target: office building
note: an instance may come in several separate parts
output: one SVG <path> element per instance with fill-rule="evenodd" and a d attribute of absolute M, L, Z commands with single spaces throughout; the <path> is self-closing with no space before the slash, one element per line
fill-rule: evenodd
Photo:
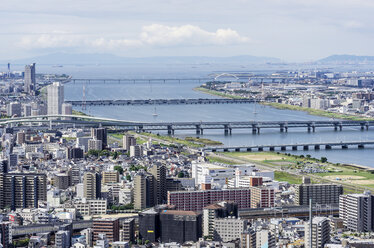
<path fill-rule="evenodd" d="M 310 246 L 310 225 L 309 221 L 305 221 L 305 247 L 308 248 L 321 248 L 325 247 L 325 244 L 330 241 L 330 226 L 329 219 L 325 217 L 313 217 L 312 222 L 312 246 Z"/>
<path fill-rule="evenodd" d="M 48 110 L 47 111 L 48 115 L 61 115 L 62 113 L 62 105 L 64 102 L 64 87 L 61 82 L 54 82 L 54 83 L 48 86 L 47 89 L 47 106 Z"/>
<path fill-rule="evenodd" d="M 190 211 L 167 210 L 163 210 L 160 214 L 161 238 L 161 242 L 176 242 L 180 244 L 189 241 L 196 242 L 202 235 L 202 215 L 196 212 Z"/>
<path fill-rule="evenodd" d="M 23 131 L 21 131 L 17 133 L 16 143 L 19 145 L 21 145 L 25 143 L 26 141 L 26 133 Z"/>
<path fill-rule="evenodd" d="M 262 186 L 258 186 L 260 187 L 250 187 L 251 191 L 251 201 L 250 199 L 251 204 L 251 208 L 267 208 L 274 207 L 274 201 L 275 197 L 274 188 L 270 187 Z"/>
<path fill-rule="evenodd" d="M 55 237 L 55 244 L 56 248 L 69 248 L 70 246 L 70 236 L 68 231 L 64 231 L 60 230 L 61 231 L 56 232 Z"/>
<path fill-rule="evenodd" d="M 26 117 L 31 116 L 31 111 L 32 109 L 31 104 L 24 104 L 23 107 L 23 116 Z"/>
<path fill-rule="evenodd" d="M 88 151 L 93 150 L 101 150 L 103 149 L 103 145 L 101 140 L 91 139 L 89 139 L 88 142 Z"/>
<path fill-rule="evenodd" d="M 222 201 L 224 202 L 219 202 L 208 206 L 203 209 L 203 236 L 208 236 L 213 238 L 214 234 L 215 226 L 215 220 L 219 218 L 234 217 L 238 217 L 238 208 L 236 203 L 232 202 L 228 202 Z"/>
<path fill-rule="evenodd" d="M 194 177 L 196 186 L 200 186 L 202 184 L 207 184 L 216 185 L 220 187 L 228 183 L 228 179 L 235 177 L 235 168 L 227 167 L 219 165 L 207 163 L 192 163 L 192 177 L 193 179 Z"/>
<path fill-rule="evenodd" d="M 18 154 L 14 153 L 12 153 L 8 155 L 8 168 L 12 168 L 16 166 L 17 166 L 18 162 Z"/>
<path fill-rule="evenodd" d="M 143 155 L 143 151 L 142 146 L 138 145 L 132 145 L 134 146 L 130 146 L 130 157 L 142 157 Z"/>
<path fill-rule="evenodd" d="M 132 135 L 127 134 L 123 136 L 123 148 L 127 151 L 129 151 L 131 146 L 135 146 L 136 144 L 136 138 Z"/>
<path fill-rule="evenodd" d="M 83 180 L 84 190 L 84 197 L 87 199 L 96 199 L 101 197 L 101 175 L 97 173 L 93 172 L 87 172 L 85 173 L 84 174 Z"/>
<path fill-rule="evenodd" d="M 119 219 L 97 219 L 93 221 L 93 227 L 94 241 L 97 241 L 99 238 L 99 234 L 105 234 L 108 241 L 110 243 L 117 241 L 119 241 Z"/>
<path fill-rule="evenodd" d="M 156 204 L 165 204 L 167 201 L 166 179 L 166 174 L 167 170 L 165 166 L 163 165 L 154 165 L 149 169 L 149 173 L 152 174 L 155 180 L 155 184 L 156 188 L 155 192 L 156 194 Z"/>
<path fill-rule="evenodd" d="M 261 248 L 265 247 L 270 248 L 276 248 L 276 241 L 274 233 L 267 229 L 263 229 L 259 230 L 256 230 L 256 248 Z"/>
<path fill-rule="evenodd" d="M 54 175 L 54 185 L 56 188 L 65 190 L 65 189 L 69 188 L 71 180 L 70 176 L 67 174 L 61 173 Z"/>
<path fill-rule="evenodd" d="M 67 153 L 68 159 L 82 159 L 84 157 L 84 153 L 82 149 L 78 147 L 67 148 Z"/>
<path fill-rule="evenodd" d="M 309 199 L 312 199 L 313 204 L 339 204 L 339 196 L 343 194 L 343 188 L 341 185 L 331 184 L 302 184 L 300 185 L 296 185 L 295 196 L 295 204 L 300 205 L 309 205 Z"/>
<path fill-rule="evenodd" d="M 240 242 L 241 246 L 239 247 L 244 248 L 256 248 L 256 233 L 253 228 L 248 228 L 248 229 L 244 231 L 241 235 Z"/>
<path fill-rule="evenodd" d="M 45 174 L 27 173 L 4 173 L 0 175 L 0 208 L 9 208 L 14 211 L 17 208 L 38 208 L 39 201 L 47 201 L 47 182 Z"/>
<path fill-rule="evenodd" d="M 103 184 L 112 183 L 118 183 L 119 181 L 119 173 L 116 169 L 115 171 L 103 171 L 102 174 L 102 182 Z"/>
<path fill-rule="evenodd" d="M 351 231 L 356 232 L 369 232 L 373 230 L 373 198 L 369 192 L 365 192 L 364 194 L 355 194 L 341 195 L 339 203 L 339 216 L 343 221 L 345 228 Z"/>
<path fill-rule="evenodd" d="M 230 217 L 228 218 L 217 218 L 215 221 L 215 226 L 213 238 L 215 241 L 219 241 L 228 242 L 235 241 L 240 239 L 241 235 L 245 230 L 247 226 L 247 221 L 243 219 Z"/>
<path fill-rule="evenodd" d="M 80 167 L 78 166 L 76 166 L 71 168 L 71 181 L 72 185 L 76 185 L 80 183 L 81 182 L 81 178 Z"/>
<path fill-rule="evenodd" d="M 157 198 L 156 193 L 156 188 L 155 184 L 156 184 L 154 176 L 148 173 L 143 171 L 139 171 L 135 176 L 134 181 L 134 208 L 137 209 L 142 209 L 150 207 L 156 205 Z"/>
<path fill-rule="evenodd" d="M 135 219 L 133 218 L 127 218 L 129 219 L 125 219 L 120 230 L 120 241 L 133 242 L 135 239 Z"/>
<path fill-rule="evenodd" d="M 63 103 L 62 106 L 62 114 L 65 115 L 72 115 L 72 104 L 70 103 Z"/>
<path fill-rule="evenodd" d="M 182 191 L 168 192 L 168 204 L 175 206 L 177 210 L 194 211 L 201 211 L 205 207 L 211 204 L 216 203 L 222 201 L 230 201 L 234 202 L 238 204 L 238 209 L 251 208 L 250 202 L 251 196 L 251 189 L 247 188 L 239 188 L 237 189 L 211 190 L 187 191 Z"/>
<path fill-rule="evenodd" d="M 79 233 L 84 236 L 85 236 L 85 243 L 88 247 L 92 247 L 93 245 L 93 232 L 92 228 L 88 228 L 83 230 Z"/>
<path fill-rule="evenodd" d="M 35 67 L 35 63 L 28 65 L 25 66 L 24 79 L 24 91 L 28 93 L 32 93 L 35 89 L 36 85 L 36 78 Z"/>
<path fill-rule="evenodd" d="M 105 149 L 107 146 L 107 132 L 106 128 L 92 128 L 91 131 L 91 136 L 93 139 L 102 141 L 102 148 L 98 150 Z"/>
<path fill-rule="evenodd" d="M 88 199 L 83 199 L 80 201 L 74 202 L 74 206 L 76 209 L 77 213 L 78 213 L 82 216 L 102 215 L 106 214 L 107 206 L 108 204 L 106 199 L 94 199 L 86 200 Z"/>
<path fill-rule="evenodd" d="M 8 162 L 8 160 L 2 159 L 0 159 L 0 173 L 8 173 L 9 169 Z"/>

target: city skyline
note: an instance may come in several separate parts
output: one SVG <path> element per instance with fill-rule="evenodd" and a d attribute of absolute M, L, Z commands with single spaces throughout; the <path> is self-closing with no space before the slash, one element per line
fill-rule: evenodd
<path fill-rule="evenodd" d="M 374 3 L 365 0 L 357 1 L 350 0 L 342 1 L 331 0 L 327 1 L 316 0 L 305 2 L 290 0 L 285 1 L 271 0 L 259 2 L 242 0 L 230 1 L 186 1 L 182 3 L 177 1 L 143 1 L 139 2 L 107 1 L 82 2 L 66 1 L 62 4 L 55 1 L 40 0 L 36 2 L 16 1 L 4 3 L 1 9 L 3 22 L 7 23 L 2 32 L 1 51 L 3 55 L 1 59 L 16 59 L 58 52 L 79 53 L 109 53 L 127 57 L 168 56 L 183 56 L 187 55 L 206 56 L 223 56 L 246 55 L 277 57 L 289 62 L 303 62 L 322 58 L 334 54 L 374 55 L 370 47 L 372 41 L 373 20 L 371 13 L 374 8 Z"/>

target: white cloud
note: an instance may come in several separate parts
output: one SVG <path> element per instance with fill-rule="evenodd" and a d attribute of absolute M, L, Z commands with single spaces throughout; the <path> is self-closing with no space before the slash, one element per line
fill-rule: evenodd
<path fill-rule="evenodd" d="M 153 25 L 143 26 L 142 30 L 136 39 L 131 39 L 127 38 L 121 39 L 112 39 L 104 37 L 96 38 L 89 37 L 82 35 L 71 34 L 63 32 L 54 32 L 50 34 L 34 35 L 24 36 L 19 44 L 21 46 L 25 48 L 67 48 L 85 46 L 85 47 L 89 46 L 94 48 L 109 49 L 117 49 L 144 46 L 182 46 L 227 45 L 231 45 L 250 42 L 250 38 L 242 36 L 236 31 L 231 29 L 218 29 L 214 32 L 207 31 L 197 26 L 192 25 L 172 26 L 157 24 L 151 24 Z"/>

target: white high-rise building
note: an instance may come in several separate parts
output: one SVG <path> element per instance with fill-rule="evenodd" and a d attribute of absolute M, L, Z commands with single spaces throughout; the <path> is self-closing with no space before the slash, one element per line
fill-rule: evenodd
<path fill-rule="evenodd" d="M 64 102 L 64 86 L 59 82 L 54 82 L 54 83 L 48 86 L 47 95 L 48 115 L 58 115 L 62 114 L 62 106 Z"/>
<path fill-rule="evenodd" d="M 355 194 L 341 195 L 339 199 L 339 218 L 343 219 L 343 223 L 346 228 L 351 231 L 358 232 L 368 232 L 372 231 L 372 212 L 373 208 L 372 203 L 372 197 L 369 191 L 362 194 Z"/>
<path fill-rule="evenodd" d="M 330 223 L 328 218 L 324 217 L 314 217 L 312 220 L 312 246 L 310 246 L 310 224 L 308 220 L 305 224 L 305 247 L 308 248 L 323 248 L 330 240 Z"/>

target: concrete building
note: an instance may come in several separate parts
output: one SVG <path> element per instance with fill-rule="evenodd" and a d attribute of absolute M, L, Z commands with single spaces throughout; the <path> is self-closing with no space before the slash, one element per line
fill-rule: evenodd
<path fill-rule="evenodd" d="M 136 144 L 136 138 L 132 135 L 127 134 L 123 136 L 123 148 L 127 151 L 129 151 L 131 146 L 135 146 Z"/>
<path fill-rule="evenodd" d="M 23 116 L 26 117 L 31 116 L 31 111 L 32 109 L 31 104 L 24 104 L 23 107 Z"/>
<path fill-rule="evenodd" d="M 227 181 L 235 176 L 235 169 L 233 168 L 207 163 L 192 163 L 192 176 L 195 180 L 195 183 L 198 187 L 202 184 L 207 184 L 216 185 L 220 187 L 221 187 L 227 183 Z"/>
<path fill-rule="evenodd" d="M 21 103 L 17 102 L 12 102 L 8 104 L 8 108 L 7 112 L 8 116 L 15 116 L 20 117 L 22 116 L 21 111 L 21 107 L 22 107 Z"/>
<path fill-rule="evenodd" d="M 339 204 L 339 196 L 343 194 L 343 188 L 341 185 L 331 184 L 302 184 L 300 185 L 296 185 L 295 196 L 295 204 L 300 205 L 309 205 L 309 199 L 312 199 L 313 204 Z"/>
<path fill-rule="evenodd" d="M 61 115 L 62 113 L 62 105 L 64 102 L 64 87 L 61 82 L 54 82 L 54 83 L 48 86 L 47 89 L 47 104 L 48 112 L 47 110 L 48 115 Z"/>
<path fill-rule="evenodd" d="M 119 173 L 116 169 L 115 171 L 103 171 L 102 174 L 102 182 L 103 184 L 112 183 L 118 183 L 119 181 Z"/>
<path fill-rule="evenodd" d="M 101 140 L 91 139 L 89 139 L 88 142 L 88 151 L 93 150 L 102 150 L 103 145 Z"/>
<path fill-rule="evenodd" d="M 17 133 L 17 138 L 16 143 L 19 145 L 21 145 L 25 143 L 26 141 L 26 133 L 22 131 L 21 131 Z"/>
<path fill-rule="evenodd" d="M 250 187 L 251 191 L 251 208 L 267 208 L 274 207 L 274 201 L 275 197 L 274 188 L 270 187 L 263 186 L 259 186 L 257 187 Z"/>
<path fill-rule="evenodd" d="M 33 93 L 31 92 L 35 90 L 36 78 L 35 67 L 35 63 L 28 65 L 25 66 L 24 79 L 24 91 L 28 93 Z"/>
<path fill-rule="evenodd" d="M 70 186 L 71 177 L 67 174 L 61 173 L 54 175 L 54 185 L 56 188 L 65 190 L 66 189 Z"/>
<path fill-rule="evenodd" d="M 0 208 L 4 208 L 8 207 L 12 210 L 15 210 L 17 208 L 38 208 L 39 201 L 47 201 L 47 180 L 45 174 L 25 173 L 4 173 L 0 175 Z"/>
<path fill-rule="evenodd" d="M 62 106 L 62 114 L 65 115 L 72 115 L 72 111 L 73 107 L 72 109 L 72 104 L 68 103 L 63 103 Z"/>
<path fill-rule="evenodd" d="M 99 234 L 105 234 L 108 241 L 110 243 L 117 241 L 119 241 L 119 219 L 98 219 L 93 221 L 93 227 L 94 241 L 97 241 L 99 238 Z"/>
<path fill-rule="evenodd" d="M 134 146 L 130 146 L 130 157 L 142 157 L 143 155 L 143 150 L 142 146 L 138 145 L 132 145 Z"/>
<path fill-rule="evenodd" d="M 105 149 L 107 146 L 107 132 L 106 128 L 92 128 L 91 131 L 91 137 L 96 140 L 100 140 L 102 143 L 102 148 L 97 150 L 100 150 Z"/>
<path fill-rule="evenodd" d="M 157 242 L 157 241 L 160 237 L 160 222 L 159 211 L 157 211 L 153 208 L 146 210 L 139 213 L 139 238 L 143 240 L 148 240 L 151 242 Z"/>
<path fill-rule="evenodd" d="M 11 247 L 12 240 L 11 227 L 11 223 L 9 222 L 4 222 L 0 221 L 0 247 L 4 248 L 8 248 Z"/>
<path fill-rule="evenodd" d="M 247 221 L 243 219 L 231 218 L 230 216 L 229 218 L 217 219 L 215 221 L 214 240 L 217 241 L 229 242 L 237 240 L 241 239 L 240 238 L 242 233 L 243 233 L 247 226 Z"/>
<path fill-rule="evenodd" d="M 369 192 L 362 194 L 357 194 L 341 195 L 339 205 L 339 216 L 343 221 L 344 226 L 349 230 L 355 232 L 369 232 L 373 230 L 373 198 Z"/>
<path fill-rule="evenodd" d="M 155 190 L 156 198 L 156 204 L 163 204 L 167 203 L 167 199 L 166 180 L 166 174 L 167 170 L 165 166 L 163 165 L 154 165 L 149 169 L 149 173 L 152 174 L 155 180 L 155 184 L 156 188 Z"/>
<path fill-rule="evenodd" d="M 56 232 L 55 237 L 55 244 L 56 248 L 69 248 L 70 246 L 70 236 L 68 231 L 63 231 L 59 230 L 61 231 Z"/>
<path fill-rule="evenodd" d="M 223 201 L 225 202 L 219 202 L 208 206 L 203 209 L 203 236 L 207 236 L 213 238 L 215 229 L 215 220 L 219 218 L 225 218 L 230 216 L 234 217 L 238 217 L 238 208 L 236 203 L 231 202 L 227 202 Z"/>
<path fill-rule="evenodd" d="M 133 218 L 128 218 L 123 222 L 122 227 L 119 234 L 120 236 L 120 241 L 133 242 L 135 239 L 135 219 Z"/>
<path fill-rule="evenodd" d="M 81 216 L 85 216 L 100 215 L 106 214 L 108 204 L 106 199 L 94 199 L 90 200 L 82 199 L 82 201 L 75 202 L 74 205 L 77 211 Z"/>
<path fill-rule="evenodd" d="M 137 209 L 142 209 L 154 206 L 156 203 L 157 198 L 156 197 L 156 188 L 155 183 L 156 185 L 155 179 L 152 175 L 146 172 L 142 171 L 135 175 L 134 182 L 134 208 Z"/>
<path fill-rule="evenodd" d="M 266 229 L 256 230 L 256 248 L 261 248 L 265 247 L 270 248 L 276 248 L 276 241 L 275 236 L 270 230 Z"/>
<path fill-rule="evenodd" d="M 250 228 L 246 230 L 241 234 L 240 244 L 242 245 L 239 247 L 244 248 L 256 248 L 256 233 L 253 228 Z"/>
<path fill-rule="evenodd" d="M 312 220 L 312 246 L 310 246 L 310 225 L 309 221 L 305 221 L 305 247 L 308 248 L 322 248 L 326 246 L 324 245 L 330 241 L 330 226 L 329 219 L 325 217 L 314 217 Z"/>
<path fill-rule="evenodd" d="M 86 172 L 84 175 L 83 179 L 84 189 L 84 197 L 87 199 L 96 199 L 101 197 L 101 175 L 97 173 L 93 172 Z"/>

